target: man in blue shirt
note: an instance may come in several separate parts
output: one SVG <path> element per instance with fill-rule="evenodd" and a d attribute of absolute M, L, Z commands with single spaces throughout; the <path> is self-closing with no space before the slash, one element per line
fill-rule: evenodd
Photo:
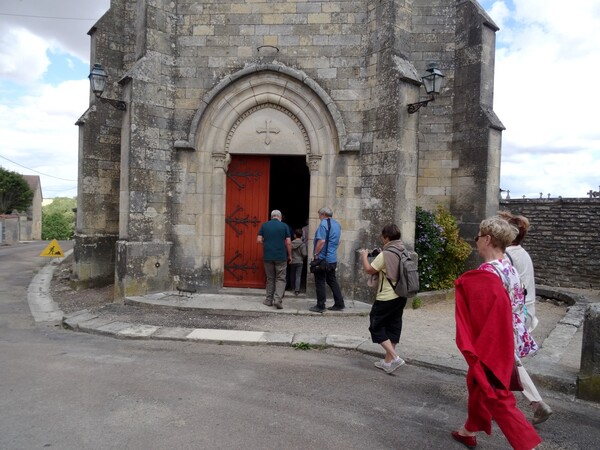
<path fill-rule="evenodd" d="M 271 212 L 271 220 L 262 224 L 257 237 L 257 243 L 263 244 L 263 257 L 266 276 L 266 298 L 263 304 L 270 306 L 274 306 L 278 309 L 283 309 L 282 300 L 285 293 L 287 264 L 291 262 L 292 258 L 291 253 L 291 235 L 288 226 L 281 222 L 282 214 L 278 209 Z"/>
<path fill-rule="evenodd" d="M 345 307 L 344 300 L 336 277 L 337 253 L 341 232 L 341 227 L 339 223 L 332 218 L 334 212 L 328 207 L 323 207 L 319 211 L 320 224 L 315 233 L 313 259 L 325 259 L 327 263 L 326 271 L 314 272 L 317 300 L 317 304 L 308 310 L 321 313 L 325 311 L 326 297 L 325 283 L 329 286 L 333 294 L 334 300 L 334 305 L 326 309 L 333 311 L 342 311 Z"/>

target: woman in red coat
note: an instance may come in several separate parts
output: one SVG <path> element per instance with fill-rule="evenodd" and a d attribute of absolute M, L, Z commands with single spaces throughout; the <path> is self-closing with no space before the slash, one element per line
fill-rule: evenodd
<path fill-rule="evenodd" d="M 515 364 L 514 337 L 511 301 L 500 277 L 488 271 L 479 269 L 466 272 L 455 282 L 456 298 L 456 342 L 468 365 L 467 384 L 469 395 L 467 420 L 460 430 L 452 432 L 453 438 L 471 449 L 477 445 L 476 432 L 483 431 L 491 435 L 491 420 L 495 420 L 512 447 L 517 450 L 530 450 L 536 447 L 541 441 L 535 430 L 516 405 L 516 399 L 509 389 L 511 376 Z M 485 220 L 488 239 L 497 245 L 478 246 L 479 253 L 486 262 L 502 257 L 506 245 L 513 241 L 514 233 L 512 227 L 504 220 L 499 217 Z M 476 242 L 484 235 L 480 233 Z"/>

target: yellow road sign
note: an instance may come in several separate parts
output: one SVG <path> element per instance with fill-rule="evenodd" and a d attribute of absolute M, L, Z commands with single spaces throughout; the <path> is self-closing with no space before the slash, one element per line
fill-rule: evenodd
<path fill-rule="evenodd" d="M 39 256 L 48 257 L 64 257 L 64 253 L 60 247 L 56 239 L 53 239 L 48 245 L 42 252 Z"/>

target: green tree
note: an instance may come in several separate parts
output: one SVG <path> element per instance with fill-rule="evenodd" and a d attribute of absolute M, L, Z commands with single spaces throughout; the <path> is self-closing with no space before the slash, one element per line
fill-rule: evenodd
<path fill-rule="evenodd" d="M 73 210 L 76 206 L 76 198 L 56 197 L 52 203 L 47 205 L 42 208 L 42 239 L 47 240 L 52 239 L 63 240 L 67 240 L 71 239 L 74 233 L 75 218 L 75 214 Z"/>
<path fill-rule="evenodd" d="M 57 213 L 48 214 L 42 213 L 42 240 L 49 240 L 53 239 L 62 240 L 70 240 L 73 235 L 73 222 L 63 214 Z"/>
<path fill-rule="evenodd" d="M 14 210 L 21 211 L 25 211 L 31 206 L 34 194 L 25 180 L 20 174 L 5 169 L 0 166 L 0 214 L 6 214 L 10 213 Z"/>
<path fill-rule="evenodd" d="M 51 203 L 47 205 L 42 208 L 44 213 L 51 214 L 57 213 L 66 215 L 69 218 L 74 220 L 75 216 L 73 209 L 75 209 L 77 204 L 76 198 L 62 197 L 56 197 Z"/>

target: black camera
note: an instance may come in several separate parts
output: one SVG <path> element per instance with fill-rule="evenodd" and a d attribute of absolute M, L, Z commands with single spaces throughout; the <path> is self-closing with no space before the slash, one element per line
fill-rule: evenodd
<path fill-rule="evenodd" d="M 380 254 L 381 253 L 381 249 L 379 248 L 375 248 L 367 254 L 368 257 L 372 257 L 373 258 Z"/>

